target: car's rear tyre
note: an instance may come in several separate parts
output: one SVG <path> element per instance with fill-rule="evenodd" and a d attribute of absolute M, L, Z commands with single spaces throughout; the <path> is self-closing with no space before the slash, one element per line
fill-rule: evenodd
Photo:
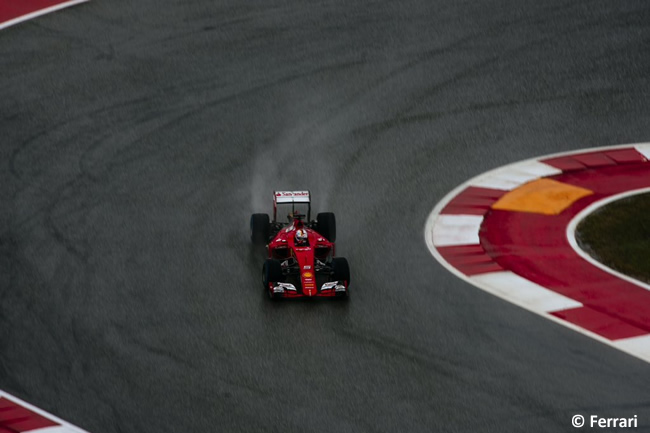
<path fill-rule="evenodd" d="M 262 274 L 262 280 L 265 291 L 266 291 L 271 299 L 277 298 L 269 287 L 269 283 L 276 282 L 281 282 L 283 278 L 281 265 L 279 261 L 272 259 L 266 259 L 263 265 Z"/>
<path fill-rule="evenodd" d="M 348 263 L 346 259 L 341 257 L 337 257 L 332 259 L 332 281 L 345 281 L 349 286 L 350 280 L 350 272 Z"/>
<path fill-rule="evenodd" d="M 268 214 L 256 213 L 258 214 L 252 214 L 250 221 L 251 240 L 254 245 L 264 245 L 268 242 L 270 231 L 270 220 Z"/>
<path fill-rule="evenodd" d="M 318 213 L 317 218 L 316 231 L 324 237 L 331 242 L 336 242 L 336 222 L 334 213 L 328 212 L 324 213 Z"/>

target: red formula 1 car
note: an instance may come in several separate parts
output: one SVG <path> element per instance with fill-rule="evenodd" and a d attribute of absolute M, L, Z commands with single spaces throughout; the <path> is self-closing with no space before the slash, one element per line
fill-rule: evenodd
<path fill-rule="evenodd" d="M 262 269 L 263 286 L 271 298 L 324 297 L 347 297 L 350 275 L 348 263 L 345 258 L 335 257 L 335 248 L 336 228 L 334 213 L 319 213 L 314 221 L 310 220 L 311 210 L 309 191 L 275 191 L 273 195 L 273 220 L 271 221 L 268 214 L 252 214 L 250 223 L 252 243 L 256 245 L 266 245 L 268 254 Z M 287 211 L 287 222 L 280 222 L 277 218 L 283 211 Z"/>

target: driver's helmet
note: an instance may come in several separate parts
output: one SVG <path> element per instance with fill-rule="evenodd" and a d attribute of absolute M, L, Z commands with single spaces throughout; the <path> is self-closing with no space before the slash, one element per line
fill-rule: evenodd
<path fill-rule="evenodd" d="M 308 235 L 306 230 L 304 229 L 298 229 L 295 234 L 295 244 L 298 246 L 304 246 L 308 244 Z"/>

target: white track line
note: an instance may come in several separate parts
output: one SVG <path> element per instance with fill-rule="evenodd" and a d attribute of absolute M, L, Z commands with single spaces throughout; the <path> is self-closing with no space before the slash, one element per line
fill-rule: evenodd
<path fill-rule="evenodd" d="M 536 160 L 529 160 L 521 163 L 517 163 L 493 170 L 472 180 L 469 185 L 473 186 L 494 189 L 499 189 L 509 191 L 525 183 L 538 178 L 562 173 L 562 171 L 547 164 L 542 163 Z"/>
<path fill-rule="evenodd" d="M 642 359 L 646 360 L 650 359 L 650 335 L 646 335 L 642 336 L 634 337 L 618 340 L 613 343 L 613 346 L 623 351 L 634 355 Z"/>
<path fill-rule="evenodd" d="M 483 289 L 503 298 L 516 300 L 519 305 L 525 305 L 527 309 L 541 313 L 549 313 L 574 308 L 578 308 L 584 305 L 579 302 L 550 290 L 520 276 L 510 271 L 500 271 L 491 273 L 479 274 L 469 278 L 477 285 L 480 285 Z"/>
<path fill-rule="evenodd" d="M 81 432 L 81 430 L 68 426 L 54 426 L 52 427 L 41 428 L 39 429 L 26 431 L 25 433 L 76 433 Z"/>
<path fill-rule="evenodd" d="M 433 230 L 433 241 L 436 246 L 473 245 L 478 245 L 480 241 L 479 236 L 479 230 L 483 220 L 483 216 L 465 215 L 440 215 Z"/>
<path fill-rule="evenodd" d="M 595 202 L 580 212 L 572 219 L 567 227 L 566 236 L 571 246 L 576 253 L 591 264 L 616 277 L 641 287 L 650 291 L 650 285 L 610 268 L 599 262 L 592 257 L 579 246 L 576 237 L 576 230 L 579 223 L 589 215 L 600 208 L 616 201 L 632 196 L 645 193 L 650 192 L 650 187 L 633 190 L 610 196 Z"/>
<path fill-rule="evenodd" d="M 4 22 L 0 23 L 0 30 L 4 29 L 11 26 L 18 24 L 22 22 L 30 20 L 43 15 L 50 13 L 72 6 L 89 1 L 90 0 L 73 0 L 62 3 L 43 9 L 24 15 L 18 17 Z"/>
<path fill-rule="evenodd" d="M 650 143 L 642 143 L 644 144 L 639 144 L 634 146 L 637 151 L 642 154 L 645 158 L 650 160 Z"/>
<path fill-rule="evenodd" d="M 526 167 L 535 166 L 540 160 L 583 153 L 587 153 L 628 148 L 633 148 L 650 160 L 650 143 L 639 143 L 579 149 L 572 151 L 561 152 L 542 156 L 514 163 L 486 172 L 467 181 L 456 187 L 438 202 L 427 218 L 424 231 L 425 242 L 430 252 L 437 261 L 449 271 L 461 279 L 473 285 L 506 301 L 519 306 L 565 327 L 573 330 L 609 346 L 634 356 L 646 362 L 650 362 L 650 336 L 643 336 L 620 340 L 613 342 L 597 334 L 554 316 L 537 308 L 529 302 L 523 299 L 513 299 L 507 289 L 495 290 L 491 282 L 487 282 L 480 278 L 467 276 L 451 265 L 443 258 L 437 250 L 434 241 L 435 225 L 440 216 L 440 212 L 460 193 L 470 186 L 489 185 L 487 184 L 498 185 L 494 183 L 485 182 L 484 179 L 501 179 L 500 174 L 503 169 L 510 168 L 518 172 L 517 166 Z M 511 187 L 507 181 L 497 184 L 503 187 Z M 558 174 L 562 172 L 558 170 Z"/>
<path fill-rule="evenodd" d="M 12 395 L 0 390 L 0 398 L 4 398 L 12 402 L 17 405 L 27 409 L 59 425 L 55 426 L 25 431 L 25 433 L 89 433 L 51 414 L 28 403 Z"/>

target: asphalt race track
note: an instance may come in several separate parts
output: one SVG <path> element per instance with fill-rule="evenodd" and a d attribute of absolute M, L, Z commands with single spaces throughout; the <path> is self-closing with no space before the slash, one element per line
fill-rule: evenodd
<path fill-rule="evenodd" d="M 136 432 L 570 432 L 572 414 L 626 417 L 638 414 L 639 431 L 650 431 L 648 364 L 482 292 L 452 275 L 431 257 L 423 240 L 424 223 L 433 206 L 453 187 L 486 170 L 536 156 L 593 146 L 649 141 L 650 5 L 645 1 L 422 0 L 392 1 L 110 1 L 95 1 L 6 29 L 0 33 L 0 204 L 0 387 L 93 433 Z M 250 247 L 248 225 L 251 212 L 269 212 L 274 189 L 311 189 L 315 211 L 334 211 L 338 221 L 337 253 L 348 258 L 353 273 L 350 302 L 268 302 L 259 281 L 263 255 Z"/>

